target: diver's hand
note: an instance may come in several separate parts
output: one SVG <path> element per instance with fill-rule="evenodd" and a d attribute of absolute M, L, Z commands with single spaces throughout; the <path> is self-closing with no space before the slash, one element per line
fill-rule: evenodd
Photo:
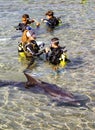
<path fill-rule="evenodd" d="M 45 21 L 43 20 L 45 19 L 41 19 L 41 22 Z"/>
<path fill-rule="evenodd" d="M 41 22 L 45 22 L 46 24 L 47 20 L 48 19 L 41 19 Z"/>
<path fill-rule="evenodd" d="M 40 23 L 35 19 L 33 19 L 31 20 L 35 22 L 37 27 L 41 26 L 40 25 Z"/>
<path fill-rule="evenodd" d="M 50 50 L 50 48 L 46 47 L 45 49 L 45 53 L 48 53 Z"/>
<path fill-rule="evenodd" d="M 33 18 L 31 21 L 31 23 L 35 22 Z"/>

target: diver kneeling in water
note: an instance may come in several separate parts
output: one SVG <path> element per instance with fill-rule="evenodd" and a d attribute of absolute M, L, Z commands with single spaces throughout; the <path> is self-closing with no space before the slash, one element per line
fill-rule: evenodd
<path fill-rule="evenodd" d="M 51 39 L 51 45 L 49 49 L 47 47 L 45 51 L 46 51 L 46 57 L 47 61 L 50 61 L 48 62 L 54 65 L 55 65 L 55 69 L 57 69 L 60 64 L 63 64 L 64 67 L 68 61 L 69 62 L 71 61 L 67 58 L 66 54 L 67 50 L 65 50 L 65 47 L 61 47 L 59 44 L 59 39 L 56 37 L 55 37 Z"/>
<path fill-rule="evenodd" d="M 35 32 L 34 32 L 31 30 L 25 30 L 22 35 L 22 37 L 21 41 L 22 41 L 18 46 L 18 52 L 21 53 L 19 52 L 24 52 L 26 56 L 26 57 L 30 57 L 32 62 L 34 62 L 35 57 L 39 57 L 40 55 L 44 53 L 44 49 L 40 50 L 40 45 L 37 44 L 36 40 L 36 36 Z M 44 47 L 44 44 L 43 45 Z"/>
<path fill-rule="evenodd" d="M 41 21 L 45 22 L 48 27 L 53 28 L 54 28 L 59 25 L 60 21 L 61 21 L 60 18 L 56 18 L 54 15 L 54 12 L 52 10 L 48 10 L 50 11 L 46 12 L 46 14 L 45 14 L 47 18 L 45 19 L 41 19 Z"/>
<path fill-rule="evenodd" d="M 17 31 L 18 30 L 21 30 L 23 33 L 26 29 L 30 28 L 28 29 L 32 28 L 29 26 L 30 24 L 35 22 L 36 23 L 36 27 L 39 27 L 40 25 L 40 23 L 34 19 L 31 20 L 28 14 L 23 14 L 22 17 L 22 22 L 18 24 L 19 25 L 15 27 Z"/>

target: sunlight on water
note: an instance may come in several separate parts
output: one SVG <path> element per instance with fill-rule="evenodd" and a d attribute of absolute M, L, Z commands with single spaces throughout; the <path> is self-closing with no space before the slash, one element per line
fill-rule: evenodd
<path fill-rule="evenodd" d="M 52 1 L 50 0 L 14 0 L 0 0 L 0 43 L 1 47 L 0 54 L 0 80 L 18 81 L 22 81 L 27 82 L 22 70 L 25 70 L 29 61 L 27 61 L 23 58 L 21 59 L 18 55 L 17 46 L 21 39 L 21 32 L 16 30 L 15 31 L 15 27 L 21 20 L 22 14 L 27 13 L 29 14 L 31 18 L 35 18 L 39 21 L 43 18 L 45 18 L 45 12 L 50 9 L 54 10 L 56 16 L 60 16 L 63 22 L 63 26 L 58 28 L 52 33 L 46 32 L 43 23 L 38 31 L 38 36 L 37 41 L 43 41 L 48 46 L 51 38 L 55 37 L 59 37 L 61 46 L 66 46 L 68 56 L 71 61 L 66 67 L 62 69 L 61 67 L 57 73 L 53 70 L 51 65 L 47 63 L 42 60 L 37 60 L 34 65 L 30 67 L 29 73 L 39 79 L 43 81 L 55 84 L 62 88 L 66 90 L 80 95 L 85 95 L 82 97 L 84 100 L 88 100 L 85 98 L 89 97 L 90 101 L 87 101 L 87 106 L 77 107 L 66 106 L 63 104 L 56 104 L 56 98 L 51 96 L 38 87 L 29 89 L 25 89 L 23 84 L 19 87 L 15 84 L 14 86 L 8 85 L 6 87 L 0 86 L 0 130 L 62 130 L 95 130 L 95 59 L 95 12 L 95 1 L 93 0 L 91 1 L 87 0 L 87 2 L 81 5 L 81 0 L 63 0 L 65 1 L 59 0 Z"/>

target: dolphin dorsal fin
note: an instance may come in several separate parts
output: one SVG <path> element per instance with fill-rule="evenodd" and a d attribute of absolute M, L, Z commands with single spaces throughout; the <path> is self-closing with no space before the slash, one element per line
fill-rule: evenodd
<path fill-rule="evenodd" d="M 36 85 L 41 84 L 41 81 L 37 79 L 36 79 L 28 73 L 24 72 L 25 77 L 26 75 L 27 81 L 31 84 Z"/>

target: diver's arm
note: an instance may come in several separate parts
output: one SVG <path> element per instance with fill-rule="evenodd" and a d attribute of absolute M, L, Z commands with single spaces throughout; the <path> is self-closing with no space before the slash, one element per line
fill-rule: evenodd
<path fill-rule="evenodd" d="M 37 28 L 38 27 L 40 26 L 40 24 L 36 19 L 32 19 L 31 23 L 32 21 L 32 23 L 35 22 Z"/>
<path fill-rule="evenodd" d="M 15 28 L 17 30 L 21 30 L 23 33 L 26 28 L 28 26 L 23 23 L 19 23 Z"/>
<path fill-rule="evenodd" d="M 43 54 L 44 52 L 45 54 L 45 49 L 41 50 L 40 52 L 32 54 L 34 55 L 32 56 L 39 56 Z"/>
<path fill-rule="evenodd" d="M 50 25 L 53 24 L 47 19 L 41 19 L 42 22 L 47 23 Z"/>
<path fill-rule="evenodd" d="M 19 23 L 16 27 L 15 25 L 15 29 L 18 30 L 22 30 L 22 23 Z"/>
<path fill-rule="evenodd" d="M 47 62 L 48 61 L 51 49 L 50 51 L 50 48 L 46 47 L 45 50 L 45 54 Z"/>

